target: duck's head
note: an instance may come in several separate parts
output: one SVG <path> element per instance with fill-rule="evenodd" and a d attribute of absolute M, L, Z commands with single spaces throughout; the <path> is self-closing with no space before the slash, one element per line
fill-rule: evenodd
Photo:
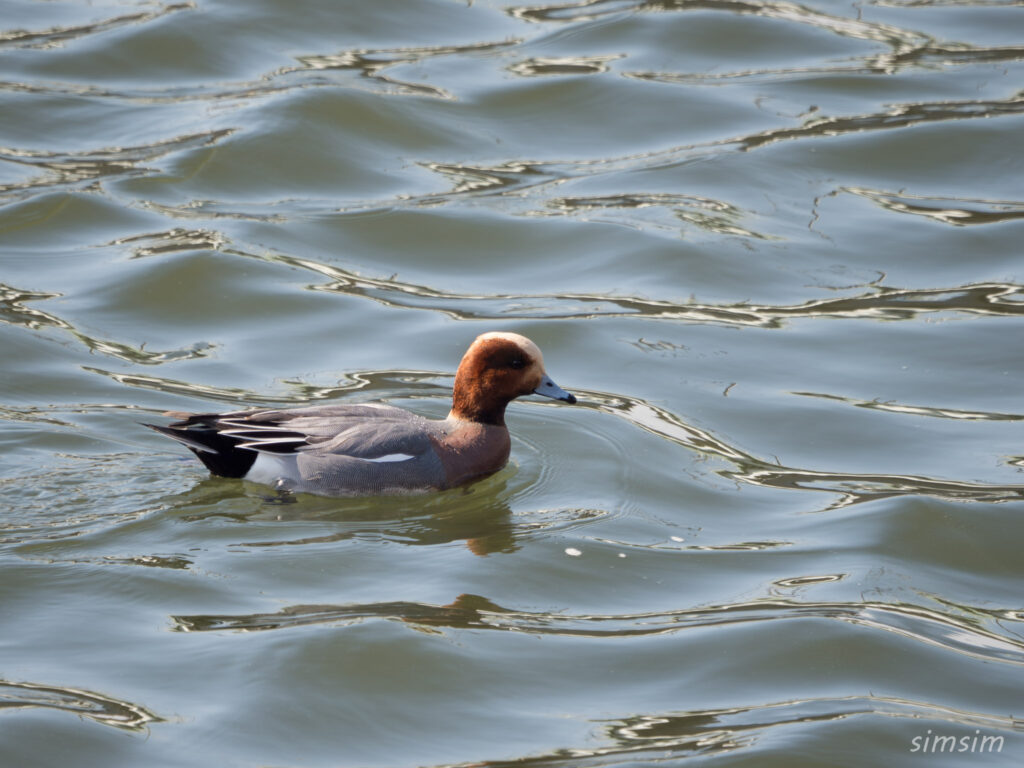
<path fill-rule="evenodd" d="M 534 342 L 520 334 L 501 332 L 488 332 L 477 337 L 463 357 L 456 374 L 451 417 L 489 424 L 504 424 L 504 411 L 508 403 L 519 396 L 536 394 L 573 404 L 576 398 L 555 384 L 545 371 L 542 353 Z"/>

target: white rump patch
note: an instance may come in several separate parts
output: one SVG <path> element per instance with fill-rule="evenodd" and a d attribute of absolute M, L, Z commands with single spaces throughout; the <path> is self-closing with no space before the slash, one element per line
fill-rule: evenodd
<path fill-rule="evenodd" d="M 296 456 L 292 454 L 271 454 L 259 452 L 252 466 L 244 478 L 249 481 L 273 486 L 281 479 L 292 482 L 301 482 L 301 477 L 298 469 Z"/>
<path fill-rule="evenodd" d="M 374 458 L 363 460 L 377 463 L 394 462 L 401 462 L 416 458 L 415 456 L 402 453 L 393 453 Z"/>

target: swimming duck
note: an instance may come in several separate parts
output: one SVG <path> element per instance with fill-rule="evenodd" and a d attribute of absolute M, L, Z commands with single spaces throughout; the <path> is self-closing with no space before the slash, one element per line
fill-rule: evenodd
<path fill-rule="evenodd" d="M 453 488 L 495 473 L 507 463 L 511 442 L 503 417 L 508 403 L 521 395 L 537 394 L 572 404 L 577 399 L 554 383 L 545 370 L 541 351 L 530 339 L 516 333 L 490 332 L 477 337 L 462 358 L 455 377 L 451 412 L 445 420 L 430 420 L 394 406 L 376 403 L 323 405 L 290 409 L 237 411 L 223 414 L 167 412 L 165 416 L 180 419 L 168 426 L 145 425 L 187 446 L 215 476 L 240 478 L 286 490 L 330 496 L 349 496 L 425 492 Z"/>

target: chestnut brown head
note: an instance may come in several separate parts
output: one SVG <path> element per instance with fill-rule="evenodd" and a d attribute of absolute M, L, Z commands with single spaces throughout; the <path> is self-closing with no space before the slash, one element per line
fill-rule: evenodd
<path fill-rule="evenodd" d="M 465 354 L 456 373 L 451 417 L 489 424 L 504 424 L 504 411 L 510 401 L 522 395 L 538 394 L 570 403 L 576 403 L 575 397 L 556 385 L 546 373 L 541 351 L 530 339 L 515 333 L 490 332 L 477 337 Z"/>

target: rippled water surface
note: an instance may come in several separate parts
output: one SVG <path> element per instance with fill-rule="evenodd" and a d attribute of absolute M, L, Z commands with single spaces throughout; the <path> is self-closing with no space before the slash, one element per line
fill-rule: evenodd
<path fill-rule="evenodd" d="M 1020 766 L 1024 760 L 1024 455 L 1024 5 L 1018 0 L 587 0 L 550 4 L 439 0 L 188 2 L 5 0 L 0 22 L 0 758 L 2 766 L 559 766 Z M 531 398 L 510 407 L 513 453 L 509 467 L 470 488 L 422 497 L 371 499 L 282 498 L 263 487 L 209 477 L 184 450 L 139 426 L 166 411 L 385 400 L 437 418 L 447 412 L 454 368 L 472 337 L 486 330 L 519 331 L 539 342 L 554 380 L 580 397 L 576 407 Z"/>

